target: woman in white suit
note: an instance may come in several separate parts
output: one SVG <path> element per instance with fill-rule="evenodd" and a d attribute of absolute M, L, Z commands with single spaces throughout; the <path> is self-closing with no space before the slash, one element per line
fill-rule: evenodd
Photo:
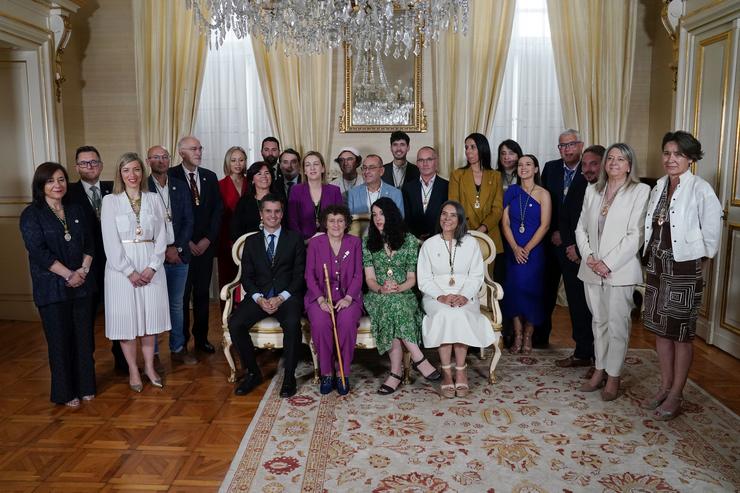
<path fill-rule="evenodd" d="M 163 264 L 167 243 L 164 208 L 156 194 L 143 191 L 147 176 L 146 169 L 136 153 L 124 153 L 119 160 L 114 182 L 113 193 L 104 197 L 101 210 L 101 222 L 103 241 L 107 259 L 105 274 L 105 319 L 106 337 L 112 340 L 119 340 L 129 368 L 129 385 L 134 392 L 141 392 L 143 387 L 137 364 L 137 338 L 141 339 L 145 373 L 152 384 L 159 388 L 164 386 L 154 367 L 154 347 L 156 335 L 171 328 L 167 287 Z"/>
<path fill-rule="evenodd" d="M 628 346 L 631 326 L 630 312 L 633 306 L 633 292 L 636 284 L 641 283 L 643 279 L 639 253 L 643 241 L 645 212 L 650 188 L 639 181 L 634 152 L 630 146 L 618 142 L 607 149 L 599 180 L 587 188 L 579 221 L 576 230 L 576 241 L 582 257 L 587 260 L 581 263 L 578 276 L 583 281 L 587 303 L 593 316 L 592 328 L 594 336 L 595 371 L 589 382 L 581 386 L 580 392 L 592 392 L 600 388 L 607 381 L 600 395 L 604 401 L 614 400 L 618 395 L 621 371 Z"/>

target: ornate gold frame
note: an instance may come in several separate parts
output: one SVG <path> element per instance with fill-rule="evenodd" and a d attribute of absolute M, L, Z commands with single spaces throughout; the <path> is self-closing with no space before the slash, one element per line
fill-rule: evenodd
<path fill-rule="evenodd" d="M 411 124 L 407 125 L 386 126 L 382 125 L 359 125 L 352 122 L 353 93 L 352 88 L 352 62 L 346 42 L 344 48 L 344 101 L 340 115 L 339 128 L 340 133 L 386 133 L 398 130 L 409 132 L 427 132 L 427 121 L 422 98 L 422 53 L 415 55 L 411 54 L 414 58 L 414 75 L 413 79 L 414 93 L 414 107 Z"/>

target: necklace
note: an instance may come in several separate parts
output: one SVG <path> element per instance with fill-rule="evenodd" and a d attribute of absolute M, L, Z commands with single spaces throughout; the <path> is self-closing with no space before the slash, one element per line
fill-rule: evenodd
<path fill-rule="evenodd" d="M 522 186 L 522 190 L 527 194 L 527 198 L 523 207 L 522 205 L 521 194 L 519 195 L 520 219 L 519 233 L 523 234 L 526 230 L 525 225 L 525 219 L 528 205 L 531 197 L 531 193 L 532 193 L 536 185 L 534 185 L 528 193 Z"/>
<path fill-rule="evenodd" d="M 473 170 L 473 174 L 474 182 L 476 189 L 476 198 L 473 207 L 478 210 L 481 206 L 480 199 L 480 194 L 483 181 L 483 172 L 482 170 L 478 171 L 481 177 L 481 185 L 475 184 L 475 180 L 476 172 L 477 171 Z"/>
<path fill-rule="evenodd" d="M 170 204 L 171 200 L 168 192 L 167 202 L 166 203 L 162 194 L 161 190 L 168 186 L 165 184 L 162 188 L 155 178 L 155 187 L 160 198 L 165 208 L 166 212 L 166 219 L 168 223 L 172 221 L 171 209 Z"/>
<path fill-rule="evenodd" d="M 428 185 L 424 184 L 424 180 L 421 180 L 421 184 L 422 200 L 423 210 L 425 213 L 429 202 L 431 193 L 433 189 L 434 182 L 435 176 L 430 181 Z"/>
<path fill-rule="evenodd" d="M 368 201 L 368 210 L 370 211 L 374 202 L 373 198 L 371 197 L 375 196 L 376 198 L 375 200 L 379 199 L 381 195 L 382 185 L 382 181 L 381 184 L 376 192 L 370 192 L 369 187 L 366 186 L 367 197 Z"/>
<path fill-rule="evenodd" d="M 390 262 L 393 258 L 396 252 L 392 251 L 390 247 L 387 243 L 384 243 L 384 250 Z M 394 273 L 393 269 L 389 266 L 386 273 L 388 278 L 392 277 Z"/>
<path fill-rule="evenodd" d="M 356 186 L 359 175 L 355 176 L 350 185 L 350 181 L 345 179 L 343 176 L 342 179 L 344 185 L 345 191 L 347 191 Z"/>
<path fill-rule="evenodd" d="M 62 225 L 64 230 L 64 237 L 63 235 L 64 240 L 68 242 L 71 241 L 72 237 L 67 225 L 66 218 L 62 218 L 52 207 L 47 204 L 47 205 L 52 212 Z M 61 207 L 62 214 L 64 214 L 64 209 L 65 208 Z"/>
<path fill-rule="evenodd" d="M 455 286 L 454 271 L 454 265 L 457 245 L 456 242 L 453 246 L 453 238 L 449 242 L 442 237 L 445 244 L 446 250 L 447 248 L 449 258 L 450 274 L 449 286 Z"/>
<path fill-rule="evenodd" d="M 137 225 L 135 231 L 136 236 L 140 236 L 143 234 L 143 230 L 141 226 L 140 220 L 141 204 L 141 195 L 136 199 L 132 199 L 128 194 L 128 192 L 125 192 L 135 216 Z"/>
<path fill-rule="evenodd" d="M 601 216 L 606 216 L 612 204 L 615 199 L 617 194 L 623 185 L 621 183 L 613 193 L 610 199 L 608 198 L 609 196 L 608 184 L 607 184 L 604 196 L 602 198 Z"/>

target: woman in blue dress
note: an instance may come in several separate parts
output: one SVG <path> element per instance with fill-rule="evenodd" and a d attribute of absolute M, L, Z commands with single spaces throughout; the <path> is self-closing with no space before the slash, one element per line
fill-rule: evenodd
<path fill-rule="evenodd" d="M 507 276 L 504 287 L 503 310 L 505 317 L 512 319 L 515 336 L 514 342 L 510 349 L 511 353 L 519 353 L 530 354 L 532 347 L 532 336 L 535 326 L 543 322 L 544 316 L 542 303 L 545 260 L 542 242 L 549 228 L 551 212 L 551 199 L 548 191 L 540 186 L 540 175 L 538 159 L 533 155 L 526 154 L 519 158 L 517 168 L 517 184 L 511 184 L 504 195 L 504 212 L 502 218 L 502 231 L 508 248 L 506 248 Z"/>

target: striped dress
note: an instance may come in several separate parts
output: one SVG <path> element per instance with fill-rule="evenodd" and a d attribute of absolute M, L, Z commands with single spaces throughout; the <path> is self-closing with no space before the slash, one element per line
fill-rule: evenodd
<path fill-rule="evenodd" d="M 108 195 L 103 198 L 101 213 L 101 225 L 104 246 L 107 258 L 105 273 L 105 323 L 106 337 L 112 340 L 130 340 L 140 336 L 157 334 L 171 329 L 166 277 L 163 266 L 167 242 L 164 210 L 155 193 L 142 192 L 140 219 L 141 234 L 137 234 L 137 222 L 136 217 L 125 193 Z M 134 272 L 142 272 L 148 267 L 155 269 L 156 273 L 149 285 L 134 288 L 127 276 Z"/>

